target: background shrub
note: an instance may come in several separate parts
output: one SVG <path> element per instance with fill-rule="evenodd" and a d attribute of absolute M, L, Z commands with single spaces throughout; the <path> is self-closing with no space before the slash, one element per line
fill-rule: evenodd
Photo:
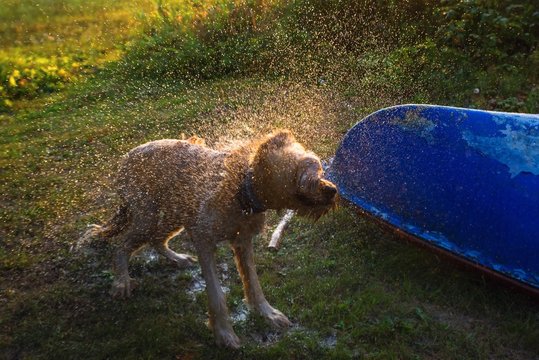
<path fill-rule="evenodd" d="M 233 0 L 157 0 L 153 5 L 154 11 L 146 12 L 144 31 L 125 51 L 124 56 L 112 66 L 109 75 L 122 81 L 166 78 L 176 81 L 206 80 L 229 76 L 285 76 L 301 81 L 328 81 L 348 87 L 369 87 L 372 92 L 382 91 L 396 93 L 407 102 L 411 93 L 416 101 L 514 111 L 538 112 L 539 106 L 537 99 L 539 58 L 537 47 L 539 39 L 539 10 L 531 1 L 449 0 L 368 1 L 364 0 Z M 0 109 L 8 109 L 15 100 L 59 90 L 80 74 L 85 65 L 85 60 L 71 54 L 46 57 L 24 56 L 16 59 L 0 57 Z"/>

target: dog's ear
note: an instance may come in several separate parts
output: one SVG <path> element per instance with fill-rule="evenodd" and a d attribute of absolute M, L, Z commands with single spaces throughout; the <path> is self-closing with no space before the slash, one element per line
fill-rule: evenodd
<path fill-rule="evenodd" d="M 279 130 L 272 133 L 265 138 L 259 147 L 259 151 L 260 150 L 264 152 L 278 149 L 289 145 L 293 143 L 295 139 L 291 132 L 288 130 Z"/>

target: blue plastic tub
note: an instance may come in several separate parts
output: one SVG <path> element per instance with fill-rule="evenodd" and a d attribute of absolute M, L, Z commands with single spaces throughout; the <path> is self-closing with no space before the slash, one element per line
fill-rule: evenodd
<path fill-rule="evenodd" d="M 404 105 L 384 109 L 370 115 L 355 125 L 344 137 L 328 172 L 328 177 L 337 184 L 342 197 L 369 214 L 421 241 L 491 273 L 506 278 L 539 294 L 539 115 L 494 112 L 429 105 Z"/>

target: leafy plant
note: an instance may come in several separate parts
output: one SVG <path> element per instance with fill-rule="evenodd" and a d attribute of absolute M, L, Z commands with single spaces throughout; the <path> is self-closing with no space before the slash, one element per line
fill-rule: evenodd
<path fill-rule="evenodd" d="M 473 59 L 483 64 L 495 61 L 504 60 L 508 57 L 517 54 L 529 54 L 537 45 L 539 38 L 539 11 L 533 2 L 526 1 L 460 0 L 444 0 L 436 10 L 436 14 L 442 19 L 437 35 L 442 45 L 457 48 L 473 57 Z"/>
<path fill-rule="evenodd" d="M 0 59 L 0 110 L 9 110 L 13 105 L 13 101 L 22 98 L 32 98 L 44 93 L 50 93 L 62 89 L 66 83 L 78 77 L 87 67 L 84 60 L 79 57 L 75 58 L 67 56 L 57 57 L 40 57 L 30 56 L 26 57 L 20 56 L 14 59 Z"/>

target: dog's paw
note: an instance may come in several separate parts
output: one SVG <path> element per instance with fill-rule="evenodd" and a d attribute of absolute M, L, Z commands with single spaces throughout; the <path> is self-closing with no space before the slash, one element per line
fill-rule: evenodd
<path fill-rule="evenodd" d="M 137 285 L 136 281 L 129 277 L 125 277 L 114 280 L 111 291 L 111 296 L 115 299 L 123 299 L 131 296 L 133 290 Z"/>
<path fill-rule="evenodd" d="M 234 332 L 232 329 L 214 329 L 214 333 L 216 344 L 219 346 L 235 349 L 239 349 L 241 345 L 240 339 Z"/>
<path fill-rule="evenodd" d="M 279 328 L 283 328 L 290 327 L 292 324 L 288 318 L 280 311 L 274 308 L 268 304 L 264 304 L 264 305 L 260 307 L 259 311 L 262 316 L 274 327 Z"/>

